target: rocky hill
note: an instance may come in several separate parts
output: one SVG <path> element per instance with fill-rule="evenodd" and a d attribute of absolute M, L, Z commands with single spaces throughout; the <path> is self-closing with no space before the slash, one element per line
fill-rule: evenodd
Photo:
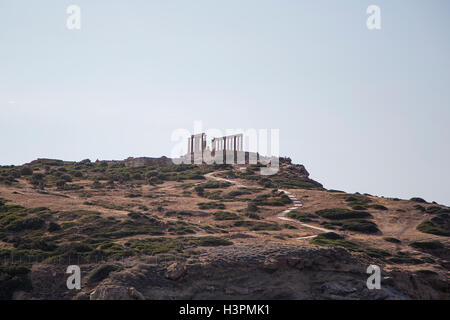
<path fill-rule="evenodd" d="M 450 299 L 449 262 L 450 208 L 418 198 L 402 200 L 325 189 L 323 185 L 311 179 L 304 166 L 293 164 L 289 158 L 280 158 L 280 171 L 274 176 L 259 176 L 260 165 L 239 166 L 219 165 L 171 165 L 167 158 L 130 158 L 125 161 L 65 162 L 60 160 L 40 159 L 22 166 L 0 167 L 0 299 L 355 299 Z M 80 265 L 82 272 L 82 290 L 69 290 L 66 286 L 66 267 L 72 264 Z M 380 266 L 382 273 L 381 290 L 370 290 L 366 288 L 367 267 L 372 264 Z"/>

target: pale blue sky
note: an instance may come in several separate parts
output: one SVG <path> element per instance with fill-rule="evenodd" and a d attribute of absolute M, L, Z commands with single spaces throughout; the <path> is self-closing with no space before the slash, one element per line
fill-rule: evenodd
<path fill-rule="evenodd" d="M 131 156 L 151 156 L 170 155 L 173 144 L 170 139 L 173 130 L 179 128 L 192 129 L 194 120 L 201 120 L 206 128 L 280 128 L 281 153 L 306 166 L 313 177 L 329 188 L 403 198 L 418 196 L 450 205 L 450 125 L 450 1 L 358 0 L 226 0 L 161 1 L 45 0 L 38 1 L 0 0 L 0 164 L 20 164 L 42 157 L 70 160 L 93 159 L 121 159 Z M 71 4 L 80 5 L 82 12 L 82 30 L 69 32 L 66 27 L 66 7 Z M 370 32 L 366 27 L 366 8 L 373 3 L 381 7 L 382 30 Z"/>

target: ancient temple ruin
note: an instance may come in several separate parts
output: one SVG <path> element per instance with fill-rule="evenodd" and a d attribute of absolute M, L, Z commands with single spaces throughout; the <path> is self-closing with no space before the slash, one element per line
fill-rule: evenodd
<path fill-rule="evenodd" d="M 239 134 L 213 138 L 209 147 L 207 144 L 206 133 L 199 133 L 201 134 L 191 135 L 188 139 L 188 152 L 183 158 L 183 163 L 198 164 L 204 164 L 202 163 L 211 164 L 215 163 L 218 164 L 256 164 L 260 159 L 258 152 L 252 152 L 244 151 L 244 138 L 243 134 Z"/>

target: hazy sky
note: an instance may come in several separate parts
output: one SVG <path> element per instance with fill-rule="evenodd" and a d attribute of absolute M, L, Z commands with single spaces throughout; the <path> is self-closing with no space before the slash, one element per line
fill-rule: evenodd
<path fill-rule="evenodd" d="M 416 196 L 450 205 L 450 1 L 312 0 L 216 0 L 135 0 L 131 1 L 105 0 L 44 0 L 38 1 L 0 0 L 0 165 L 21 164 L 40 157 L 70 160 L 123 159 L 129 156 L 152 156 L 169 155 L 174 145 L 170 136 L 176 128 L 193 129 L 194 120 L 201 120 L 205 128 L 280 129 L 281 153 L 306 166 L 312 177 L 329 188 L 403 198 Z M 372 3 L 381 7 L 381 30 L 369 31 L 366 26 L 366 9 Z M 66 29 L 67 7 L 72 4 L 81 7 L 81 30 Z"/>

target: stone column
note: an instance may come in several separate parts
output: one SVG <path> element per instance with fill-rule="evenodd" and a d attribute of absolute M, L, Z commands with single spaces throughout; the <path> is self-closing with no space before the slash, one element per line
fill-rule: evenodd
<path fill-rule="evenodd" d="M 226 137 L 221 138 L 224 140 L 222 140 L 223 146 L 223 163 L 225 164 L 227 163 L 226 150 L 226 145 L 227 141 Z"/>
<path fill-rule="evenodd" d="M 191 150 L 190 148 L 191 164 L 195 163 L 194 162 L 194 135 L 191 135 L 190 142 Z"/>
<path fill-rule="evenodd" d="M 233 161 L 235 165 L 237 162 L 237 136 L 234 136 L 233 139 Z"/>

